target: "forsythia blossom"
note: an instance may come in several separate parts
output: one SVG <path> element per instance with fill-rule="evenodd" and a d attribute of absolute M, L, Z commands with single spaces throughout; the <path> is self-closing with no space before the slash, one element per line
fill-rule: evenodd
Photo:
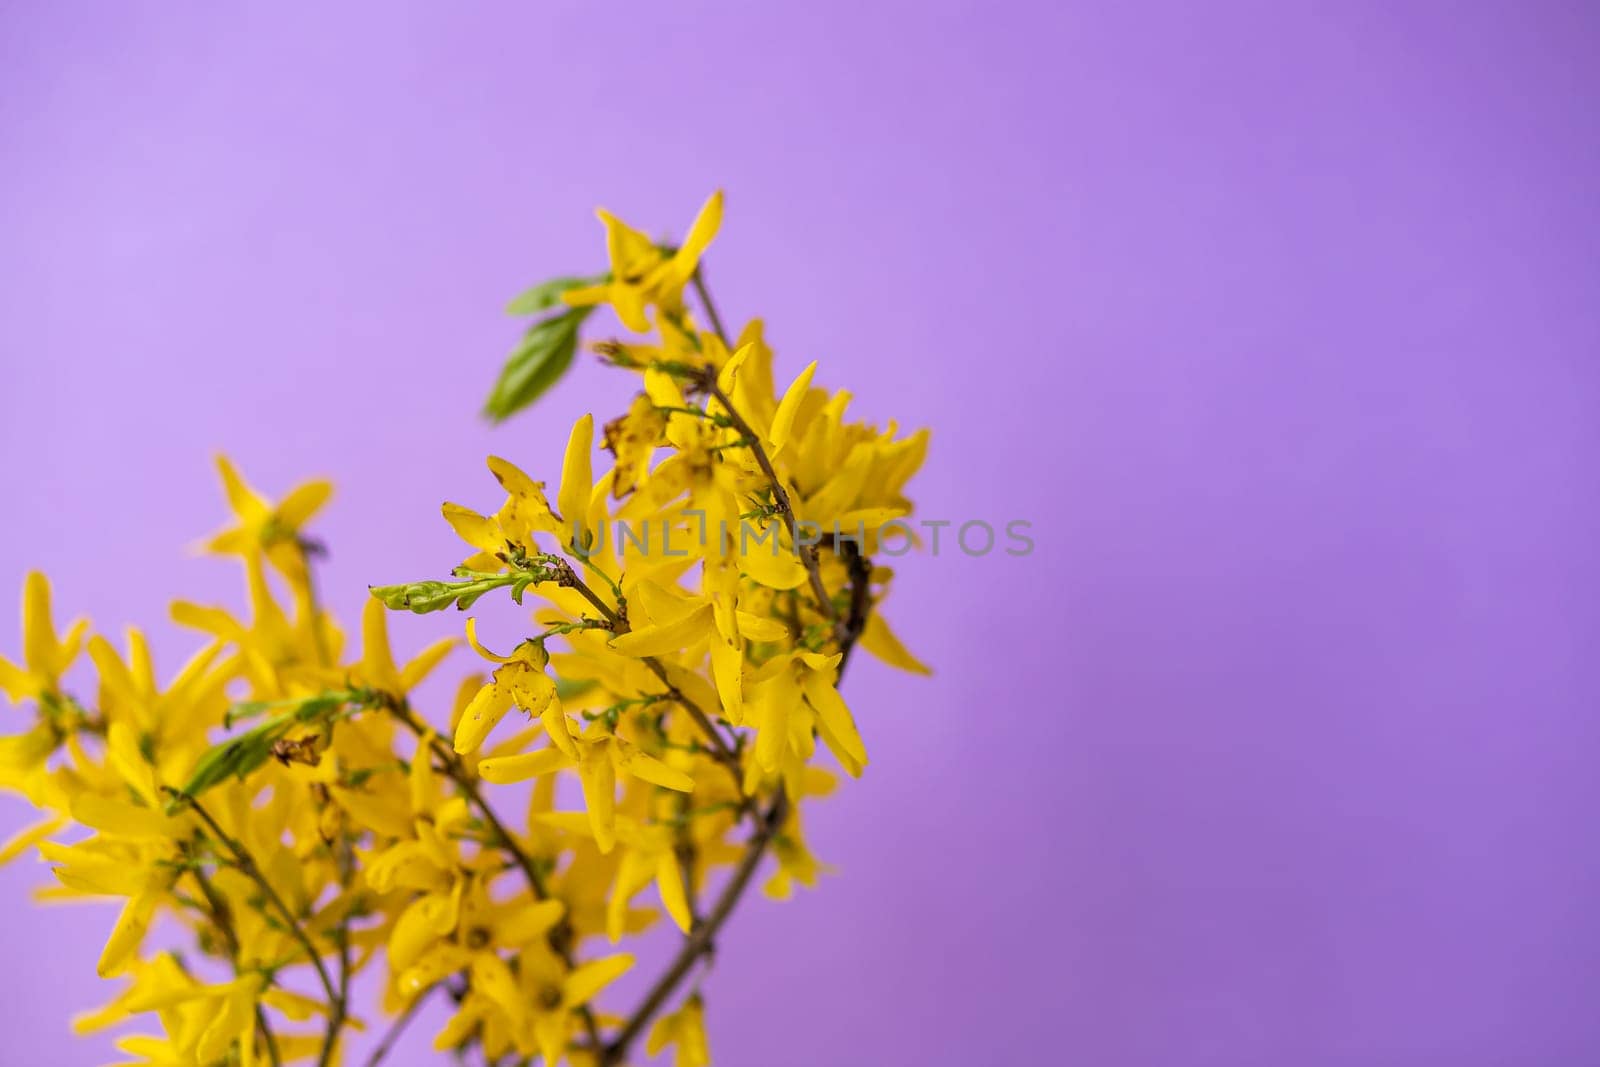
<path fill-rule="evenodd" d="M 703 967 L 720 925 L 767 856 L 775 863 L 766 892 L 779 898 L 825 871 L 804 840 L 801 803 L 834 789 L 828 762 L 856 777 L 868 767 L 870 731 L 839 693 L 840 680 L 857 645 L 895 667 L 925 673 L 879 612 L 893 574 L 873 561 L 882 527 L 912 510 L 904 488 L 923 461 L 928 438 L 849 419 L 849 394 L 814 384 L 825 372 L 813 361 L 780 388 L 760 320 L 727 337 L 704 288 L 700 263 L 723 218 L 721 193 L 708 200 L 679 246 L 663 247 L 604 211 L 610 272 L 532 289 L 520 305 L 555 312 L 557 347 L 596 306 L 608 305 L 634 336 L 590 345 L 635 386 L 611 421 L 576 420 L 553 494 L 515 463 L 490 456 L 491 483 L 442 509 L 467 554 L 446 576 L 372 588 L 352 642 L 319 602 L 306 525 L 331 494 L 326 482 L 307 483 L 276 503 L 249 486 L 228 460 L 217 461 L 232 521 L 204 545 L 243 563 L 249 610 L 175 602 L 171 618 L 201 640 L 176 675 L 159 674 L 142 633 L 118 643 L 78 622 L 59 632 L 43 575 L 25 578 L 21 656 L 0 660 L 0 687 L 18 711 L 0 738 L 0 784 L 36 805 L 41 817 L 0 845 L 0 862 L 37 852 L 56 876 L 46 896 L 116 901 L 98 973 L 118 983 L 105 1006 L 73 1023 L 81 1033 L 139 1020 L 117 1043 L 133 1063 L 184 1066 L 339 1062 L 349 1030 L 387 1031 L 391 1023 L 358 1012 L 357 979 L 380 993 L 360 1000 L 403 1024 L 422 997 L 446 999 L 452 1012 L 431 1043 L 440 1051 L 595 1067 L 620 1064 L 640 1041 L 685 1067 L 710 1063 Z M 501 654 L 480 638 L 475 616 L 404 664 L 390 650 L 388 613 L 472 609 L 483 597 L 510 597 L 527 610 L 528 628 Z M 594 1004 L 635 959 L 616 947 L 664 918 L 682 939 L 675 958 L 627 1015 Z M 424 707 L 415 690 L 461 642 L 477 655 L 448 707 Z M 80 681 L 74 668 L 85 650 L 95 679 Z M 544 358 L 531 341 L 517 358 Z"/>

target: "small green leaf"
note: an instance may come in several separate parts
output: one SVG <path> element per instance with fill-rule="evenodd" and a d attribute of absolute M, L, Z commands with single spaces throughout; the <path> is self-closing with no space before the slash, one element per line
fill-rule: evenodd
<path fill-rule="evenodd" d="M 510 572 L 502 574 L 476 574 L 469 571 L 463 581 L 450 582 L 428 580 L 400 585 L 369 587 L 369 592 L 392 610 L 406 610 L 416 614 L 424 614 L 443 610 L 452 606 L 465 611 L 491 590 L 511 586 L 519 591 L 536 582 L 553 580 L 554 575 L 547 570 Z"/>
<path fill-rule="evenodd" d="M 569 679 L 558 675 L 555 679 L 557 697 L 564 701 L 571 700 L 594 688 L 597 684 L 593 679 Z"/>
<path fill-rule="evenodd" d="M 494 421 L 500 421 L 531 404 L 560 378 L 570 366 L 576 351 L 578 330 L 592 308 L 574 308 L 564 313 L 537 321 L 527 330 L 522 341 L 506 362 L 484 408 L 484 414 Z"/>
<path fill-rule="evenodd" d="M 534 286 L 515 297 L 506 306 L 506 313 L 515 316 L 526 316 L 535 314 L 561 304 L 561 294 L 571 289 L 586 287 L 598 284 L 604 279 L 597 277 L 566 276 L 551 279 Z"/>
<path fill-rule="evenodd" d="M 282 712 L 238 736 L 218 742 L 201 755 L 184 787 L 166 808 L 171 815 L 187 802 L 231 777 L 243 778 L 264 764 L 272 754 L 274 744 L 286 736 L 296 725 L 325 724 L 331 722 L 346 707 L 359 708 L 371 706 L 377 698 L 372 692 L 359 690 L 336 690 L 301 699 L 267 702 L 256 702 L 237 706 L 244 714 L 253 715 L 280 708 Z M 232 715 L 229 721 L 237 721 L 240 715 Z"/>

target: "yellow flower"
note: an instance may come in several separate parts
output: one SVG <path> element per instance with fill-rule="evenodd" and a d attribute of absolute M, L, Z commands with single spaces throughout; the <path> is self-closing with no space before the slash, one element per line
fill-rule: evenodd
<path fill-rule="evenodd" d="M 476 1025 L 485 1024 L 499 1028 L 522 1055 L 542 1055 L 546 1067 L 554 1067 L 565 1057 L 569 1037 L 576 1023 L 576 1012 L 632 966 L 635 958 L 628 954 L 615 954 L 569 968 L 550 951 L 536 946 L 521 952 L 515 973 L 499 955 L 481 952 L 473 957 L 470 970 L 471 990 L 453 1019 L 435 1041 L 435 1048 L 449 1049 Z M 486 1040 L 486 1052 L 495 1046 Z"/>
<path fill-rule="evenodd" d="M 22 666 L 0 657 L 0 686 L 14 703 L 59 695 L 61 677 L 77 657 L 87 625 L 87 620 L 75 620 L 63 637 L 57 638 L 51 610 L 51 589 L 47 578 L 39 572 L 30 572 L 25 580 L 22 613 L 24 646 Z"/>
<path fill-rule="evenodd" d="M 646 393 L 635 395 L 627 414 L 605 424 L 603 446 L 614 457 L 616 473 L 612 485 L 612 494 L 619 500 L 643 484 L 649 472 L 650 460 L 656 448 L 665 442 L 666 418 Z"/>
<path fill-rule="evenodd" d="M 545 672 L 549 657 L 540 643 L 523 641 L 507 656 L 495 654 L 481 644 L 476 635 L 476 619 L 468 619 L 466 627 L 467 641 L 482 658 L 501 664 L 469 703 L 456 726 L 453 744 L 455 751 L 462 754 L 474 752 L 498 723 L 513 706 L 521 708 L 531 717 L 537 717 L 554 744 L 572 759 L 577 757 L 566 718 L 554 683 Z"/>
<path fill-rule="evenodd" d="M 627 328 L 643 334 L 651 327 L 644 311 L 653 304 L 671 312 L 680 309 L 682 291 L 697 267 L 701 255 L 714 239 L 722 221 L 723 194 L 718 190 L 705 202 L 682 245 L 669 255 L 648 238 L 603 209 L 597 213 L 606 227 L 611 272 L 609 280 L 600 285 L 568 290 L 562 294 L 565 302 L 573 307 L 609 303 Z"/>
<path fill-rule="evenodd" d="M 216 461 L 227 499 L 237 521 L 235 525 L 212 536 L 205 545 L 208 552 L 244 556 L 263 551 L 284 576 L 298 585 L 306 580 L 304 554 L 299 538 L 301 528 L 327 501 L 333 492 L 331 483 L 320 480 L 305 483 L 295 488 L 275 506 L 244 481 L 230 460 L 219 454 Z"/>
<path fill-rule="evenodd" d="M 793 749 L 805 760 L 811 755 L 813 735 L 820 736 L 840 764 L 852 777 L 859 777 L 868 759 L 853 717 L 834 683 L 841 656 L 804 652 L 793 652 L 772 658 L 753 675 L 748 710 L 758 728 L 754 765 L 767 773 L 777 773 L 786 751 Z"/>
<path fill-rule="evenodd" d="M 636 598 L 654 622 L 615 637 L 609 643 L 612 649 L 627 656 L 641 657 L 665 655 L 698 644 L 702 639 L 709 642 L 713 675 L 725 715 L 735 726 L 743 723 L 743 687 L 745 637 L 760 641 L 776 641 L 787 633 L 780 622 L 738 609 L 738 572 L 729 566 L 707 567 L 706 580 L 712 591 L 695 598 L 648 580 L 641 581 L 636 588 Z"/>
<path fill-rule="evenodd" d="M 636 744 L 611 732 L 602 721 L 591 722 L 580 734 L 570 739 L 576 748 L 574 754 L 556 746 L 517 755 L 486 759 L 479 763 L 479 771 L 487 781 L 506 784 L 544 775 L 575 763 L 595 841 L 602 853 L 610 853 L 617 839 L 615 803 L 617 777 L 635 779 L 680 792 L 693 792 L 694 779 L 643 751 Z"/>
<path fill-rule="evenodd" d="M 662 1016 L 652 1028 L 646 1046 L 646 1053 L 652 1056 L 658 1055 L 669 1045 L 675 1046 L 673 1067 L 709 1067 L 711 1062 L 704 1022 L 703 1000 L 696 994 L 689 997 L 678 1011 Z"/>
<path fill-rule="evenodd" d="M 679 247 L 663 248 L 603 211 L 612 271 L 601 285 L 574 290 L 561 278 L 524 293 L 519 311 L 609 303 L 640 337 L 593 344 L 605 361 L 640 373 L 595 451 L 596 416 L 583 414 L 569 432 L 556 493 L 502 457 L 487 458 L 502 493 L 486 512 L 447 502 L 441 512 L 473 554 L 444 579 L 370 588 L 354 649 L 319 599 L 306 523 L 330 496 L 326 482 L 305 483 L 276 505 L 251 488 L 224 457 L 216 460 L 234 520 L 205 547 L 241 560 L 248 603 L 243 609 L 174 602 L 172 620 L 201 635 L 185 665 L 162 687 L 143 633 L 86 641 L 98 683 L 70 695 L 62 689 L 87 624 L 56 634 L 46 579 L 30 574 L 24 588 L 23 655 L 0 663 L 0 688 L 32 718 L 0 739 L 0 781 L 41 810 L 0 845 L 0 864 L 35 850 L 56 874 L 40 899 L 115 898 L 98 972 L 120 979 L 110 1004 L 74 1022 L 81 1033 L 143 1014 L 155 1027 L 117 1040 L 129 1058 L 172 1067 L 342 1061 L 360 977 L 381 957 L 383 1013 L 407 1013 L 429 989 L 448 989 L 457 1005 L 434 1043 L 455 1057 L 585 1067 L 630 1057 L 636 1036 L 685 1067 L 709 1063 L 699 966 L 760 861 L 777 860 L 765 891 L 783 897 L 824 872 L 802 836 L 802 810 L 835 786 L 819 747 L 852 776 L 863 773 L 868 753 L 838 680 L 853 645 L 907 671 L 927 673 L 881 614 L 895 574 L 880 561 L 893 524 L 914 508 L 905 486 L 927 456 L 928 436 L 852 418 L 848 391 L 819 386 L 814 362 L 780 389 L 760 319 L 729 340 L 703 292 L 704 324 L 687 314 L 684 294 L 721 222 L 722 194 L 710 197 Z M 424 682 L 456 641 L 445 637 L 403 663 L 392 648 L 385 608 L 423 613 L 535 595 L 534 631 L 503 656 L 486 649 L 468 617 L 465 640 L 493 669 L 453 679 L 435 694 Z M 664 915 L 688 939 L 636 1014 L 622 1020 L 590 1002 L 633 963 L 626 953 L 595 958 L 592 948 L 643 932 Z M 542 346 L 519 349 L 523 382 L 539 385 L 571 360 L 584 311 L 548 317 Z M 160 950 L 167 930 L 182 938 L 184 958 Z M 529 722 L 493 733 L 513 707 Z M 629 545 L 610 535 L 615 519 L 632 527 Z"/>
<path fill-rule="evenodd" d="M 456 646 L 456 639 L 447 637 L 434 642 L 402 667 L 395 662 L 389 639 L 386 608 L 379 600 L 369 597 L 363 604 L 362 625 L 363 650 L 361 660 L 350 669 L 350 675 L 357 682 L 370 688 L 382 691 L 396 698 L 402 698 L 423 681 Z"/>

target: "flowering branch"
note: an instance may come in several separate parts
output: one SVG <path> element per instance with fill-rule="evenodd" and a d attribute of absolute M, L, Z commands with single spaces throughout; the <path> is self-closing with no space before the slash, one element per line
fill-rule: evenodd
<path fill-rule="evenodd" d="M 536 285 L 513 302 L 514 313 L 537 316 L 486 407 L 496 420 L 533 401 L 570 365 L 582 323 L 602 303 L 645 343 L 596 346 L 612 364 L 642 373 L 643 392 L 603 428 L 612 468 L 594 478 L 594 415 L 572 427 L 556 496 L 504 459 L 488 458 L 503 501 L 487 514 L 445 503 L 442 514 L 472 552 L 446 579 L 372 588 L 358 627 L 345 630 L 323 611 L 306 526 L 332 489 L 311 481 L 272 502 L 217 460 L 232 519 L 205 547 L 244 562 L 249 611 L 176 602 L 171 617 L 207 643 L 162 689 L 142 634 L 132 633 L 125 653 L 77 625 L 58 636 L 43 575 L 26 579 L 22 660 L 0 660 L 0 690 L 36 710 L 31 730 L 0 739 L 0 783 L 50 811 L 0 849 L 0 862 L 36 845 L 70 894 L 125 900 L 96 969 L 131 982 L 99 1019 L 157 1010 L 167 1036 L 140 1038 L 140 1054 L 154 1062 L 271 1062 L 317 1055 L 322 1067 L 339 1058 L 358 975 L 377 958 L 398 1001 L 369 1064 L 381 1064 L 432 991 L 444 987 L 455 1003 L 435 1047 L 497 1063 L 619 1065 L 647 1032 L 651 1052 L 675 1043 L 679 1063 L 707 1062 L 701 977 L 727 921 L 771 855 L 773 895 L 815 884 L 821 866 L 803 841 L 802 802 L 832 786 L 821 752 L 852 778 L 865 772 L 868 750 L 838 686 L 857 644 L 894 666 L 926 672 L 889 630 L 877 607 L 893 575 L 867 558 L 875 529 L 911 508 L 903 488 L 924 458 L 927 438 L 845 419 L 844 395 L 812 385 L 813 363 L 780 396 L 759 321 L 746 325 L 734 354 L 699 263 L 721 220 L 718 193 L 676 247 L 663 247 L 607 214 L 609 270 Z M 546 602 L 535 627 L 505 655 L 488 650 L 468 617 L 464 638 L 492 670 L 460 679 L 447 733 L 438 736 L 411 696 L 457 641 L 446 637 L 402 665 L 391 652 L 386 611 L 463 611 L 502 588 L 519 606 L 529 590 Z M 635 963 L 630 953 L 578 951 L 639 932 L 655 914 L 636 899 L 651 887 L 684 940 L 631 1015 L 603 1028 L 592 998 Z M 673 529 L 694 514 L 725 518 L 758 519 L 770 555 L 703 539 L 697 553 L 638 545 L 638 562 L 589 534 L 603 523 L 639 515 Z M 206 983 L 169 955 L 141 951 L 158 908 L 195 930 L 200 951 L 232 968 L 233 981 Z M 90 712 L 63 689 L 62 677 L 85 646 L 99 675 L 99 705 Z M 526 823 L 505 821 L 488 800 L 493 785 L 532 781 Z M 322 991 L 310 998 L 277 983 L 304 955 Z M 323 1014 L 323 1035 L 274 1034 L 273 1009 L 293 1020 Z M 861 524 L 861 537 L 801 541 L 802 527 Z M 515 708 L 530 727 L 485 750 L 491 732 Z M 250 813 L 252 834 L 231 836 L 210 812 Z M 708 326 L 698 325 L 683 305 L 691 285 Z M 359 634 L 359 657 L 348 661 L 340 633 Z"/>

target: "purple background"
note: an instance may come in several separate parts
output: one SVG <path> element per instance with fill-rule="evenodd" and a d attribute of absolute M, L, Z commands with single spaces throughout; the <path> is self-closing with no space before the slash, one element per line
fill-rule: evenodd
<path fill-rule="evenodd" d="M 765 314 L 785 377 L 811 359 L 871 417 L 936 428 L 918 493 L 925 517 L 1033 520 L 1035 555 L 907 559 L 887 613 L 939 676 L 913 680 L 863 660 L 847 687 L 875 759 L 867 778 L 813 809 L 813 847 L 843 873 L 785 906 L 755 899 L 733 922 L 708 993 L 721 1064 L 1463 1065 L 1600 1063 L 1596 730 L 1597 155 L 1592 5 L 1476 3 L 1088 5 L 1066 10 L 808 4 L 654 5 L 613 21 L 603 5 L 350 5 L 8 4 L 0 15 L 0 589 L 9 602 L 29 566 L 55 576 L 61 613 L 151 626 L 167 672 L 190 645 L 164 621 L 164 598 L 239 599 L 232 570 L 181 551 L 223 518 L 208 455 L 224 447 L 271 493 L 313 472 L 335 477 L 329 598 L 348 615 L 368 582 L 420 576 L 457 555 L 437 502 L 493 496 L 480 458 L 494 449 L 552 477 L 573 416 L 622 410 L 627 381 L 586 365 L 531 415 L 492 431 L 473 416 L 517 330 L 499 305 L 531 280 L 600 262 L 599 202 L 654 231 L 681 230 L 711 187 L 729 189 L 728 221 L 708 268 L 729 317 Z M 0 873 L 0 1062 L 103 1061 L 104 1044 L 64 1044 L 67 1015 L 105 994 L 93 969 L 111 909 L 31 910 L 25 895 L 48 874 L 26 860 Z M 448 622 L 405 623 L 397 640 L 416 647 Z M 4 610 L 0 649 L 18 650 L 15 612 Z M 25 816 L 6 798 L 0 830 Z"/>

